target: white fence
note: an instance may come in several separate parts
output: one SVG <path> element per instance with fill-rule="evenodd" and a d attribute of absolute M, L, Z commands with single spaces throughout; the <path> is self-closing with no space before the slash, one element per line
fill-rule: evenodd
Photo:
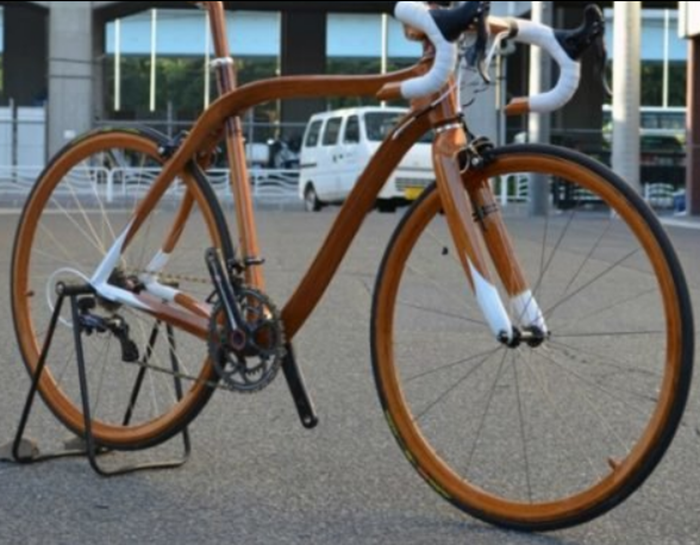
<path fill-rule="evenodd" d="M 97 197 L 107 204 L 141 197 L 146 194 L 159 174 L 160 169 L 84 167 L 72 170 L 61 190 L 72 196 Z M 256 205 L 272 205 L 282 208 L 299 203 L 298 188 L 298 171 L 266 169 L 255 169 L 250 171 L 252 195 Z M 33 187 L 44 167 L 0 167 L 0 204 L 17 203 L 24 200 Z M 224 205 L 233 203 L 229 170 L 216 169 L 206 172 L 207 178 L 220 200 Z M 179 180 L 169 188 L 166 197 L 180 198 L 184 190 L 184 184 Z"/>
<path fill-rule="evenodd" d="M 72 196 L 79 195 L 99 198 L 108 204 L 141 197 L 147 193 L 160 171 L 153 169 L 87 167 L 83 169 L 74 169 L 70 174 L 70 184 L 66 184 L 64 190 Z M 291 207 L 300 204 L 298 193 L 299 172 L 295 170 L 283 170 L 254 168 L 249 171 L 254 204 L 261 206 Z M 0 206 L 20 206 L 32 188 L 44 167 L 21 166 L 17 167 L 0 167 Z M 494 181 L 492 186 L 502 208 L 511 204 L 528 202 L 530 179 L 528 174 L 514 174 Z M 676 192 L 671 184 L 645 184 L 644 189 L 644 199 L 655 208 L 673 208 Z M 207 178 L 223 205 L 233 204 L 229 170 L 215 169 L 207 172 Z M 560 201 L 569 200 L 573 202 L 594 201 L 593 195 L 578 188 L 569 194 L 564 186 L 558 188 Z M 181 196 L 185 186 L 179 181 L 169 189 L 167 196 L 176 198 Z M 555 206 L 557 200 L 552 196 Z"/>
<path fill-rule="evenodd" d="M 0 107 L 0 165 L 17 165 L 21 167 L 35 165 L 44 161 L 46 157 L 46 110 L 42 107 Z"/>
<path fill-rule="evenodd" d="M 529 202 L 529 195 L 530 177 L 527 173 L 510 175 L 496 180 L 491 184 L 501 206 L 506 208 L 509 204 Z M 643 186 L 643 197 L 648 204 L 655 209 L 670 209 L 676 207 L 675 198 L 680 194 L 684 194 L 683 190 L 679 192 L 672 184 L 662 183 L 650 183 Z M 563 185 L 556 186 L 550 197 L 554 203 L 566 201 L 573 203 L 600 202 L 593 194 L 580 188 L 572 188 L 567 194 L 567 188 Z M 558 190 L 558 200 L 554 195 Z"/>

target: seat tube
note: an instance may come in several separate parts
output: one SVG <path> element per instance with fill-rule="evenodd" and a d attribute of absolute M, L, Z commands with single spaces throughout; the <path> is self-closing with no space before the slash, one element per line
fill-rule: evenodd
<path fill-rule="evenodd" d="M 512 341 L 514 335 L 512 324 L 497 290 L 491 278 L 480 234 L 471 202 L 462 182 L 459 155 L 467 146 L 468 142 L 461 119 L 457 116 L 456 99 L 453 92 L 431 113 L 431 123 L 437 129 L 433 147 L 433 159 L 438 190 L 450 232 L 460 261 L 484 317 L 496 339 Z"/>
<path fill-rule="evenodd" d="M 262 263 L 255 221 L 253 204 L 246 161 L 244 139 L 240 117 L 227 119 L 225 127 L 225 138 L 227 155 L 231 178 L 231 185 L 234 198 L 239 238 L 240 257 L 246 266 L 245 270 L 246 282 L 249 286 L 262 290 L 264 286 L 264 279 L 262 271 Z M 230 53 L 226 31 L 226 22 L 223 2 L 205 2 L 205 8 L 209 13 L 214 46 L 217 58 L 214 62 L 216 68 L 218 93 L 222 95 L 234 91 L 237 86 L 237 79 L 235 63 Z"/>

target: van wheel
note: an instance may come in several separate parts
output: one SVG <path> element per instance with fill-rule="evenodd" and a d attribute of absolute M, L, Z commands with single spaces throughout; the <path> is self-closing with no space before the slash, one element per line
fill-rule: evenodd
<path fill-rule="evenodd" d="M 314 185 L 309 184 L 306 189 L 304 195 L 304 204 L 306 212 L 316 212 L 321 211 L 322 205 L 313 186 Z"/>
<path fill-rule="evenodd" d="M 381 213 L 393 213 L 396 211 L 397 207 L 396 203 L 392 200 L 388 200 L 378 199 L 376 205 L 377 210 Z"/>

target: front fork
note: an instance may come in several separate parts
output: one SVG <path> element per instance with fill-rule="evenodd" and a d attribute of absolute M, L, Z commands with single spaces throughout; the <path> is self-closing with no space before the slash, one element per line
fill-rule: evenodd
<path fill-rule="evenodd" d="M 548 331 L 543 314 L 530 288 L 516 255 L 500 211 L 497 206 L 487 177 L 480 174 L 483 164 L 478 150 L 467 142 L 465 130 L 461 124 L 455 123 L 438 130 L 433 149 L 433 159 L 437 177 L 437 185 L 446 218 L 459 258 L 483 315 L 494 336 L 502 343 L 511 346 L 518 346 L 522 341 L 536 346 L 546 338 Z M 493 281 L 485 256 L 488 254 L 509 300 L 509 313 Z"/>

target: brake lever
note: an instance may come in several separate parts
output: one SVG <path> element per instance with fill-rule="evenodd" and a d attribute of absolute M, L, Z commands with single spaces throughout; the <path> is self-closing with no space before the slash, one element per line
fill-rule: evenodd
<path fill-rule="evenodd" d="M 596 53 L 599 63 L 599 72 L 603 89 L 607 99 L 611 99 L 613 95 L 612 87 L 607 76 L 607 66 L 608 54 L 605 36 L 601 34 L 596 41 Z"/>
<path fill-rule="evenodd" d="M 482 2 L 482 8 L 475 22 L 476 30 L 476 39 L 473 45 L 467 51 L 465 55 L 466 60 L 469 65 L 476 67 L 479 74 L 485 84 L 490 85 L 491 79 L 488 73 L 488 66 L 486 60 L 486 51 L 488 43 L 489 33 L 487 23 L 487 19 L 490 13 L 490 1 Z"/>

